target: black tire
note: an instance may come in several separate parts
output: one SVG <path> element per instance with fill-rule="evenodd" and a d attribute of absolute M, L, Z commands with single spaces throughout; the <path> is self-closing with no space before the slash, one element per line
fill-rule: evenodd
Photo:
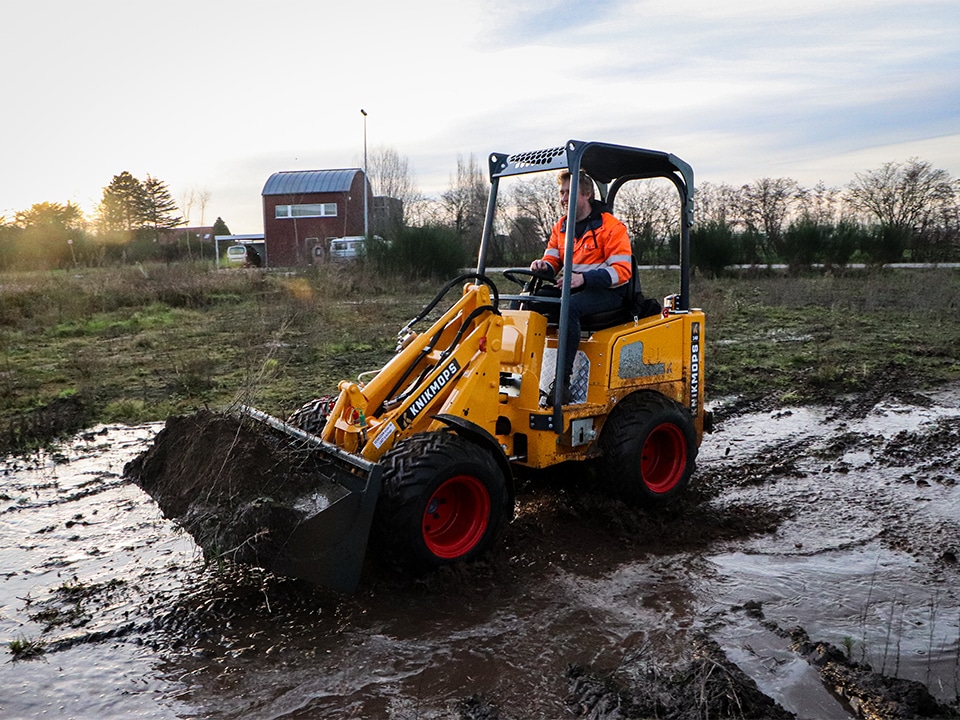
<path fill-rule="evenodd" d="M 384 457 L 384 471 L 375 524 L 380 547 L 388 559 L 410 570 L 423 571 L 460 561 L 477 558 L 489 550 L 510 514 L 509 497 L 503 473 L 492 454 L 478 445 L 453 433 L 444 431 L 417 435 L 401 442 Z"/>
<path fill-rule="evenodd" d="M 314 435 L 319 435 L 324 427 L 337 399 L 335 396 L 324 396 L 314 399 L 304 404 L 290 415 L 286 422 L 291 425 Z"/>
<path fill-rule="evenodd" d="M 691 414 L 674 402 L 656 392 L 641 391 L 624 399 L 612 412 L 601 431 L 600 448 L 602 453 L 601 470 L 604 480 L 615 494 L 630 502 L 642 504 L 660 504 L 675 499 L 686 487 L 694 471 L 697 451 L 695 430 Z"/>

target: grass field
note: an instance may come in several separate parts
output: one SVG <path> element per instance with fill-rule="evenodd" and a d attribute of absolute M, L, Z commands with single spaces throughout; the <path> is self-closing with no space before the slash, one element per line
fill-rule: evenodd
<path fill-rule="evenodd" d="M 381 366 L 393 354 L 397 331 L 433 297 L 442 283 L 372 276 L 359 266 L 312 269 L 299 274 L 215 269 L 205 264 L 179 264 L 0 275 L 0 451 L 28 448 L 60 432 L 71 432 L 98 422 L 140 423 L 206 406 L 217 409 L 240 399 L 282 417 L 311 397 L 332 392 L 338 381 Z M 691 302 L 707 312 L 706 390 L 709 397 L 771 398 L 784 403 L 813 402 L 843 393 L 867 390 L 880 379 L 915 390 L 960 378 L 960 272 L 953 270 L 877 270 L 795 277 L 763 273 L 716 279 L 693 278 Z M 645 294 L 659 297 L 675 291 L 676 274 L 657 271 L 644 273 Z"/>

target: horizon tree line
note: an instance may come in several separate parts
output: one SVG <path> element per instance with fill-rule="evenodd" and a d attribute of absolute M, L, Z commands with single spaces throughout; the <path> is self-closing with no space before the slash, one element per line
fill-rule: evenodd
<path fill-rule="evenodd" d="M 942 262 L 960 259 L 960 181 L 928 162 L 913 157 L 905 162 L 888 162 L 875 169 L 859 173 L 844 187 L 830 187 L 821 182 L 808 188 L 791 178 L 761 178 L 741 186 L 705 181 L 696 187 L 692 248 L 694 265 L 715 274 L 728 265 L 784 262 L 800 268 L 817 262 L 841 266 L 855 260 L 878 264 L 901 261 Z M 143 182 L 123 170 L 105 187 L 94 218 L 88 221 L 75 203 L 42 202 L 15 214 L 12 222 L 0 217 L 0 268 L 67 265 L 160 256 L 170 261 L 184 253 L 149 251 L 163 234 L 184 225 L 194 203 L 199 202 L 202 214 L 210 200 L 210 191 L 184 193 L 179 206 L 164 182 L 148 174 Z M 386 230 L 405 238 L 418 228 L 430 228 L 435 243 L 456 243 L 465 263 L 476 253 L 485 216 L 489 181 L 475 156 L 459 156 L 447 190 L 432 199 L 420 193 L 408 160 L 390 147 L 373 152 L 367 171 L 374 192 L 404 201 L 400 227 Z M 560 213 L 555 176 L 546 173 L 513 180 L 500 196 L 491 263 L 524 264 L 539 253 Z M 676 190 L 667 180 L 628 183 L 617 196 L 614 213 L 627 225 L 639 264 L 676 263 L 679 233 Z M 217 234 L 230 234 L 225 222 L 217 217 Z M 188 240 L 186 257 L 194 257 Z"/>

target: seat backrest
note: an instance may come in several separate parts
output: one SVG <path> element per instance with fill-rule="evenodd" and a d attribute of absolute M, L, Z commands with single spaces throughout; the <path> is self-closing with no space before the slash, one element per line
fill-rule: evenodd
<path fill-rule="evenodd" d="M 642 295 L 640 278 L 638 268 L 638 264 L 635 255 L 631 255 L 631 277 L 628 286 L 627 295 L 625 299 L 625 306 L 628 310 L 632 310 L 637 298 Z"/>
<path fill-rule="evenodd" d="M 641 285 L 636 257 L 631 255 L 632 274 L 627 286 L 623 304 L 618 308 L 593 314 L 581 318 L 581 331 L 590 333 L 630 321 L 636 316 L 634 310 L 639 298 L 642 298 Z"/>
<path fill-rule="evenodd" d="M 648 317 L 662 314 L 662 307 L 660 303 L 657 299 L 644 297 L 642 292 L 640 279 L 636 257 L 632 255 L 632 270 L 630 298 L 628 302 L 628 306 L 630 318 L 642 319 Z"/>

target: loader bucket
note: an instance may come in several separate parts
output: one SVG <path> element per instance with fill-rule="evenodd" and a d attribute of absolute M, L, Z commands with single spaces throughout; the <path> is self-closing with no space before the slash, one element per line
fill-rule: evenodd
<path fill-rule="evenodd" d="M 286 543 L 285 552 L 275 560 L 272 570 L 277 573 L 307 580 L 315 584 L 345 593 L 353 593 L 359 582 L 379 489 L 381 468 L 377 467 L 367 477 L 365 483 L 358 483 L 353 490 L 347 489 L 347 483 L 359 479 L 344 471 L 333 467 L 339 478 L 326 483 L 315 493 L 302 498 L 294 508 L 303 513 L 303 517 Z"/>
<path fill-rule="evenodd" d="M 238 409 L 239 414 L 262 422 L 314 447 L 326 460 L 317 488 L 298 498 L 291 508 L 296 517 L 296 524 L 280 552 L 271 560 L 269 569 L 276 573 L 304 579 L 318 585 L 344 593 L 352 593 L 358 585 L 380 488 L 382 469 L 380 465 L 346 453 L 314 436 L 252 407 L 240 405 Z"/>

